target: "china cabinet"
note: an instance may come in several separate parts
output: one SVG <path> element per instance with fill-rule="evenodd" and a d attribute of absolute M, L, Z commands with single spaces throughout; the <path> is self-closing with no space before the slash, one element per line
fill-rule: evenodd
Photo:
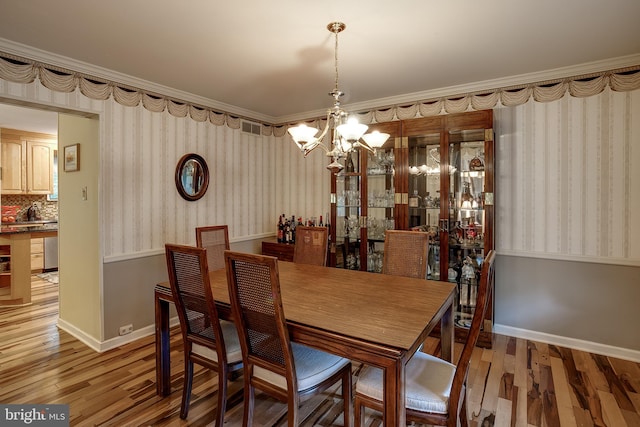
<path fill-rule="evenodd" d="M 480 111 L 404 121 L 402 125 L 402 133 L 408 148 L 407 180 L 408 184 L 408 228 L 429 233 L 430 241 L 427 278 L 457 283 L 458 297 L 455 316 L 456 334 L 461 339 L 470 325 L 474 309 L 482 262 L 486 253 L 493 248 L 494 188 L 494 147 L 492 110 Z M 493 314 L 493 306 L 491 297 L 483 332 L 479 341 L 481 345 L 490 346 Z"/>
<path fill-rule="evenodd" d="M 330 266 L 381 272 L 384 236 L 385 229 L 408 229 L 429 233 L 430 243 L 427 279 L 456 282 L 458 289 L 455 320 L 457 339 L 463 339 L 472 317 L 482 262 L 485 254 L 493 248 L 494 162 L 493 114 L 490 110 L 397 121 L 372 125 L 370 129 L 389 133 L 390 137 L 386 144 L 374 153 L 361 149 L 342 161 L 346 168 L 331 178 L 331 231 Z M 484 329 L 479 345 L 490 346 L 493 314 L 492 298 L 489 303 Z"/>

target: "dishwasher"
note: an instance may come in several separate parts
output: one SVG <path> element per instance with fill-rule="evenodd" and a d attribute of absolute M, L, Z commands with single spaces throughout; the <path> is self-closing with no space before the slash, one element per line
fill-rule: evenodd
<path fill-rule="evenodd" d="M 50 237 L 44 238 L 44 271 L 51 271 L 58 270 L 58 236 L 54 237 Z"/>

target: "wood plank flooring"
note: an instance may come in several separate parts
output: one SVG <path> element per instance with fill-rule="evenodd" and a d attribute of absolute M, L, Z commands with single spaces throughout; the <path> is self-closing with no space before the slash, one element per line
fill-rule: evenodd
<path fill-rule="evenodd" d="M 33 306 L 0 309 L 0 403 L 65 403 L 70 405 L 71 426 L 212 426 L 216 407 L 216 382 L 214 373 L 198 368 L 195 375 L 191 408 L 187 421 L 179 419 L 183 362 L 179 330 L 173 329 L 171 344 L 172 394 L 164 399 L 155 394 L 155 361 L 153 337 L 148 337 L 101 354 L 97 353 L 56 327 L 58 286 L 33 276 Z M 542 343 L 495 335 L 492 350 L 477 348 L 472 359 L 468 382 L 469 413 L 472 427 L 498 426 L 547 427 L 583 426 L 640 427 L 640 364 Z M 340 393 L 334 389 L 303 405 L 304 426 L 344 426 Z M 286 426 L 286 409 L 284 405 L 259 394 L 256 407 L 257 420 L 255 426 Z M 226 426 L 242 426 L 242 402 L 227 411 Z M 366 426 L 381 426 L 379 414 L 366 412 Z M 430 339 L 425 344 L 425 351 L 438 353 L 438 342 Z M 239 389 L 240 381 L 231 386 Z"/>

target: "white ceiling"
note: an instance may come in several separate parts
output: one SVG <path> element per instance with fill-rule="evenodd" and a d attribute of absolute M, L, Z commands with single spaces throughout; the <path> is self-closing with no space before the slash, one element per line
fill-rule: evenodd
<path fill-rule="evenodd" d="M 334 39 L 325 26 L 332 21 L 343 21 L 347 27 L 339 36 L 340 89 L 345 92 L 343 106 L 375 101 L 382 105 L 393 100 L 414 98 L 438 89 L 503 79 L 631 55 L 640 55 L 640 0 L 445 0 L 366 0 L 274 0 L 270 1 L 246 0 L 223 1 L 201 0 L 83 0 L 0 0 L 0 41 L 17 43 L 97 67 L 201 97 L 217 105 L 224 105 L 250 112 L 253 117 L 274 122 L 303 113 L 326 110 L 333 102 L 327 94 L 334 86 Z"/>

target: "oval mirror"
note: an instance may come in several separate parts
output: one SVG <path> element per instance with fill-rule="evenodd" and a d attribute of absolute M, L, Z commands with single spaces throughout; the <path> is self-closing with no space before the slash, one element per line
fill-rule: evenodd
<path fill-rule="evenodd" d="M 207 190 L 209 182 L 209 172 L 207 164 L 202 156 L 192 153 L 183 156 L 179 161 L 176 168 L 175 179 L 176 187 L 180 195 L 185 199 L 189 201 L 194 201 L 203 197 Z"/>

